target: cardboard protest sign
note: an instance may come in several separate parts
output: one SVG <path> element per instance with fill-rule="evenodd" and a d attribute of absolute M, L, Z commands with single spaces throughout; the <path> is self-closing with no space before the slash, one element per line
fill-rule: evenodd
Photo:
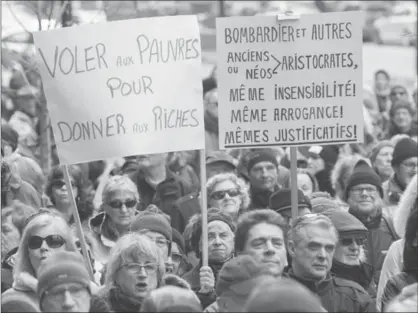
<path fill-rule="evenodd" d="M 199 28 L 196 16 L 175 16 L 136 19 L 80 26 L 43 32 L 34 33 L 34 38 L 39 66 L 58 152 L 61 164 L 70 164 L 114 157 L 196 149 L 204 149 L 204 132 L 201 69 L 201 52 Z"/>
<path fill-rule="evenodd" d="M 358 142 L 363 142 L 362 88 L 362 29 L 364 16 L 362 12 L 340 12 L 311 15 L 303 15 L 297 20 L 278 20 L 277 16 L 234 17 L 217 18 L 218 97 L 219 101 L 219 140 L 221 149 L 251 147 L 286 146 Z"/>

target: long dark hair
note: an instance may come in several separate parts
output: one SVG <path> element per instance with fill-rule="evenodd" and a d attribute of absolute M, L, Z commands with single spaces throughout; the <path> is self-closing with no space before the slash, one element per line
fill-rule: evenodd
<path fill-rule="evenodd" d="M 417 236 L 417 229 L 418 223 L 417 219 L 418 217 L 417 198 L 413 206 L 409 216 L 406 224 L 405 237 L 405 242 L 403 254 L 404 263 L 403 268 L 404 272 L 413 274 L 418 277 L 418 269 L 417 242 L 416 244 Z"/>

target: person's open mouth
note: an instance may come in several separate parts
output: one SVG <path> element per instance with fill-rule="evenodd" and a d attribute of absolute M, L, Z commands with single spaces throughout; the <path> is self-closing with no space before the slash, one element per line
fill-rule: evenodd
<path fill-rule="evenodd" d="M 136 289 L 139 291 L 147 291 L 148 287 L 147 283 L 141 282 L 136 284 Z"/>

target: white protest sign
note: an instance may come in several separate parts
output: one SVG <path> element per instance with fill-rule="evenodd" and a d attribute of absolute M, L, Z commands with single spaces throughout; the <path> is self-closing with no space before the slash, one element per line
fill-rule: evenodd
<path fill-rule="evenodd" d="M 109 158 L 141 154 L 148 154 L 204 148 L 204 131 L 201 68 L 201 50 L 199 29 L 196 16 L 174 16 L 137 19 L 79 26 L 44 32 L 34 33 L 36 51 L 59 157 L 61 164 L 70 164 Z"/>
<path fill-rule="evenodd" d="M 341 12 L 310 15 L 302 15 L 298 20 L 278 20 L 277 16 L 233 17 L 217 18 L 217 42 L 219 121 L 219 140 L 221 149 L 249 147 L 295 146 L 357 142 L 363 142 L 362 85 L 362 29 L 364 16 L 362 12 Z"/>

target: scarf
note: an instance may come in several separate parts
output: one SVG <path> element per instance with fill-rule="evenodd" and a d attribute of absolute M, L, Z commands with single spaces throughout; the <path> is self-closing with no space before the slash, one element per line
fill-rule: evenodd
<path fill-rule="evenodd" d="M 274 191 L 266 190 L 255 189 L 251 188 L 251 201 L 252 199 L 251 208 L 253 209 L 268 208 L 269 206 L 269 200 L 271 195 L 277 190 L 278 190 L 278 187 L 275 187 Z"/>
<path fill-rule="evenodd" d="M 360 265 L 356 266 L 347 265 L 343 263 L 339 262 L 334 259 L 332 266 L 331 271 L 335 276 L 356 282 L 366 290 L 368 290 L 372 280 L 373 276 L 373 268 L 365 263 L 360 263 Z"/>
<path fill-rule="evenodd" d="M 142 299 L 135 298 L 125 295 L 119 287 L 115 286 L 116 287 L 112 287 L 109 291 L 109 301 L 114 312 L 140 312 L 140 310 L 142 303 Z"/>
<path fill-rule="evenodd" d="M 366 216 L 362 215 L 357 211 L 356 211 L 351 208 L 350 207 L 348 212 L 354 216 L 362 222 L 363 224 L 368 230 L 375 229 L 379 228 L 381 222 L 382 216 L 382 211 L 380 208 L 377 212 L 376 215 L 372 216 Z"/>

